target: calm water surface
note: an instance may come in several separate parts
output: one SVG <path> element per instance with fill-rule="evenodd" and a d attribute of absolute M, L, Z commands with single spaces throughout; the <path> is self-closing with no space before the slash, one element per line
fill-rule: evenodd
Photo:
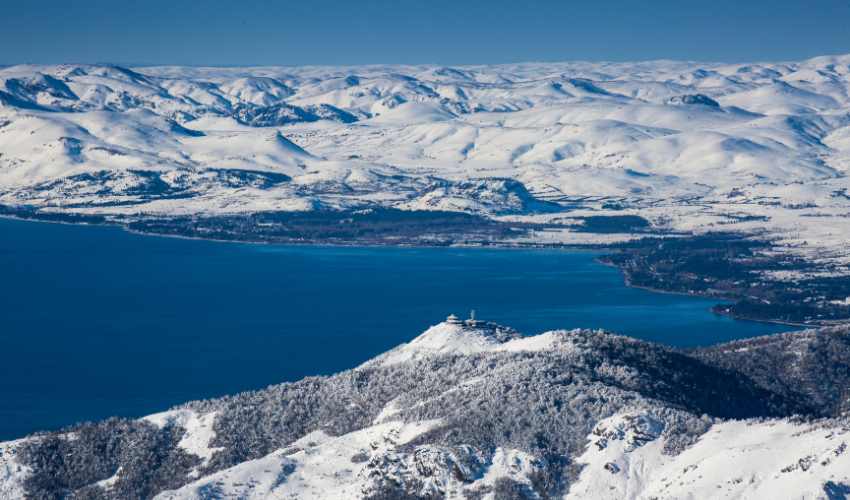
<path fill-rule="evenodd" d="M 453 312 L 463 316 L 473 307 L 480 318 L 500 322 L 530 334 L 556 328 L 600 327 L 650 340 L 676 345 L 699 345 L 787 330 L 782 326 L 732 320 L 709 312 L 713 301 L 626 288 L 619 270 L 594 263 L 594 253 L 545 250 L 443 249 L 298 247 L 225 243 L 133 235 L 116 228 L 49 224 L 0 219 L 0 440 L 110 415 L 137 416 L 158 411 L 186 400 L 211 397 L 346 369 L 413 337 Z"/>

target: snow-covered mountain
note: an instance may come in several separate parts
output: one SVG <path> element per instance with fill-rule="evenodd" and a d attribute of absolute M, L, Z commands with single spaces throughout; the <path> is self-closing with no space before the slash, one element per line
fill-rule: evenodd
<path fill-rule="evenodd" d="M 552 220 L 556 211 L 569 209 L 577 214 L 636 213 L 671 231 L 705 232 L 718 229 L 769 234 L 782 249 L 843 273 L 850 260 L 845 243 L 850 226 L 850 183 L 850 56 L 828 56 L 793 62 L 736 64 L 659 61 L 634 63 L 538 63 L 466 67 L 400 66 L 218 68 L 172 67 L 125 68 L 101 65 L 15 66 L 0 69 L 0 204 L 47 212 L 101 214 L 126 217 L 361 209 L 365 207 L 460 211 L 519 222 Z M 588 240 L 566 228 L 536 236 L 542 242 L 574 242 Z"/>
<path fill-rule="evenodd" d="M 845 498 L 850 491 L 850 424 L 847 420 L 850 348 L 850 328 L 827 328 L 753 339 L 685 352 L 600 331 L 560 330 L 527 337 L 498 324 L 452 320 L 433 326 L 416 338 L 356 368 L 328 377 L 316 377 L 214 400 L 194 402 L 137 420 L 112 419 L 0 444 L 0 497 L 31 497 L 203 499 L 218 498 L 499 498 Z"/>

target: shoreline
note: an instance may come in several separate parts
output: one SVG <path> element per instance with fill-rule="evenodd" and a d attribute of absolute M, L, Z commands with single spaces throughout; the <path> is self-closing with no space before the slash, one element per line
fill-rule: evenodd
<path fill-rule="evenodd" d="M 695 293 L 661 289 L 643 285 L 636 285 L 632 283 L 627 272 L 615 264 L 597 259 L 594 260 L 600 264 L 618 269 L 623 277 L 624 285 L 630 288 L 645 290 L 650 292 L 662 294 L 677 295 L 730 302 L 734 302 L 735 298 L 724 298 L 708 295 L 704 295 Z M 712 307 L 711 312 L 719 316 L 723 316 L 738 321 L 745 321 L 783 325 L 796 327 L 811 328 L 817 328 L 827 325 L 816 325 L 775 320 L 750 318 L 716 311 Z M 849 319 L 846 323 L 850 323 Z"/>
<path fill-rule="evenodd" d="M 596 244 L 520 243 L 512 244 L 503 241 L 486 244 L 466 243 L 455 243 L 443 245 L 409 242 L 366 242 L 362 241 L 350 242 L 341 241 L 325 242 L 313 240 L 302 240 L 273 241 L 253 239 L 227 239 L 185 235 L 132 229 L 127 224 L 117 221 L 108 219 L 102 222 L 77 222 L 36 218 L 30 218 L 4 214 L 0 214 L 0 219 L 5 219 L 23 222 L 46 223 L 73 226 L 112 227 L 137 236 L 167 238 L 194 241 L 202 241 L 231 244 L 328 247 L 349 248 L 447 248 L 510 250 L 550 250 L 603 252 L 610 249 L 608 245 Z"/>

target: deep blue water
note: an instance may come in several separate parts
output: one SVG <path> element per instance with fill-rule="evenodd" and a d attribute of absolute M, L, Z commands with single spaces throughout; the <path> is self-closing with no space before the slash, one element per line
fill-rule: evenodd
<path fill-rule="evenodd" d="M 0 219 L 0 440 L 110 415 L 139 416 L 188 400 L 222 395 L 316 374 L 327 374 L 346 369 L 413 337 L 452 312 L 464 316 L 474 307 L 479 318 L 507 324 L 529 334 L 555 328 L 600 327 L 646 339 L 677 345 L 698 345 L 786 330 L 778 325 L 736 321 L 709 312 L 713 301 L 626 288 L 619 270 L 594 263 L 594 253 L 548 250 L 447 249 L 300 247 L 225 243 L 134 235 L 112 227 L 75 226 Z"/>

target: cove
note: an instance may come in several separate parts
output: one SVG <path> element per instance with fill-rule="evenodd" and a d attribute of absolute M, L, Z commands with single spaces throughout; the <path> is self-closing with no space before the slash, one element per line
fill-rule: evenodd
<path fill-rule="evenodd" d="M 558 328 L 593 327 L 677 346 L 701 345 L 789 330 L 786 326 L 734 320 L 711 313 L 712 300 L 627 288 L 619 270 L 596 263 L 594 251 L 431 248 L 378 248 L 258 245 L 135 235 L 116 227 L 52 224 L 0 218 L 0 439 L 11 439 L 32 432 L 115 415 L 134 417 L 156 412 L 188 400 L 218 396 L 350 368 L 413 337 L 452 313 L 464 317 L 474 308 L 479 319 L 495 321 L 531 334 Z"/>

